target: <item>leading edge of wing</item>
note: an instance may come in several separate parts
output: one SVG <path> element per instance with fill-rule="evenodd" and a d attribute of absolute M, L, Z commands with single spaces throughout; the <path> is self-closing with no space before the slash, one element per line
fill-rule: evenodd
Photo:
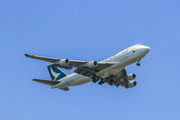
<path fill-rule="evenodd" d="M 54 63 L 55 62 L 60 60 L 61 59 L 47 57 L 39 56 L 34 55 L 24 54 L 26 57 L 36 59 L 45 61 Z"/>
<path fill-rule="evenodd" d="M 88 65 L 91 61 L 87 62 L 89 61 L 70 60 L 67 61 L 70 62 L 66 65 L 63 65 L 59 64 L 59 60 L 60 61 L 65 59 L 61 59 L 46 57 L 33 55 L 25 54 L 26 57 L 36 59 L 45 61 L 49 62 L 54 63 L 53 65 L 61 68 L 68 69 L 72 69 L 74 67 L 79 68 L 77 67 L 87 68 L 85 69 L 100 71 L 113 65 L 114 65 L 114 62 L 97 62 L 98 64 L 97 66 L 93 68 L 89 68 L 87 67 Z"/>

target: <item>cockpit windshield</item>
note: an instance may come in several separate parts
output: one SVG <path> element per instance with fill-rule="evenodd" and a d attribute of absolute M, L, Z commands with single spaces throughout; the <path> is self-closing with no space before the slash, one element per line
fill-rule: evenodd
<path fill-rule="evenodd" d="M 138 44 L 138 46 L 142 46 L 142 44 Z"/>

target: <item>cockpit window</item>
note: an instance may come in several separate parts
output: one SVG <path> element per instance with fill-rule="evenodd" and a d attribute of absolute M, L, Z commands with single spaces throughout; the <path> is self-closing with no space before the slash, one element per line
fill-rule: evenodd
<path fill-rule="evenodd" d="M 142 46 L 142 44 L 138 44 L 138 46 Z"/>

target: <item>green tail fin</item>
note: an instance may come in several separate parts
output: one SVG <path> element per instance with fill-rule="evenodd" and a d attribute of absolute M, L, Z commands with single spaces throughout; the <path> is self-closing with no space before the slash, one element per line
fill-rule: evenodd
<path fill-rule="evenodd" d="M 55 81 L 59 80 L 67 76 L 68 75 L 56 67 L 52 65 L 51 65 L 47 67 L 50 74 L 52 80 Z"/>

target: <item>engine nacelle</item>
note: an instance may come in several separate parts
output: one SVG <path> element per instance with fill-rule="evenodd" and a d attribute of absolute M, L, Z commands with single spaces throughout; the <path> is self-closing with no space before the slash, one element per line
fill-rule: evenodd
<path fill-rule="evenodd" d="M 94 68 L 94 67 L 98 66 L 98 65 L 97 61 L 92 61 L 90 62 L 89 62 L 87 66 L 90 68 Z"/>
<path fill-rule="evenodd" d="M 128 85 L 125 87 L 130 88 L 134 87 L 138 84 L 137 83 L 136 81 L 129 81 Z"/>
<path fill-rule="evenodd" d="M 134 80 L 136 77 L 136 75 L 134 74 L 127 74 L 127 79 L 130 80 Z"/>
<path fill-rule="evenodd" d="M 65 66 L 68 64 L 69 64 L 69 60 L 67 59 L 61 59 L 61 61 L 59 63 L 60 65 Z"/>

